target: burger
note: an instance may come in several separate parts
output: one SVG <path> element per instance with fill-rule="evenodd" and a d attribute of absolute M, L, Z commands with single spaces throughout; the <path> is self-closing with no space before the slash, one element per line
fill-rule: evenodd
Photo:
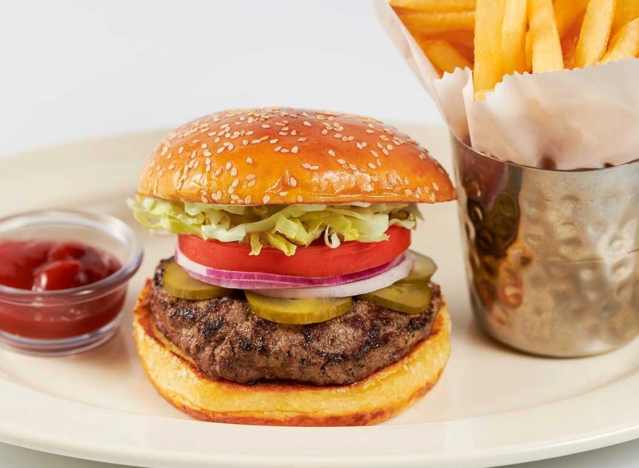
<path fill-rule="evenodd" d="M 392 127 L 369 117 L 288 107 L 225 111 L 202 117 L 175 130 L 152 151 L 141 174 L 137 196 L 129 204 L 141 225 L 178 235 L 174 255 L 161 261 L 140 295 L 134 315 L 134 335 L 138 353 L 149 380 L 168 402 L 197 419 L 228 423 L 303 426 L 369 425 L 391 418 L 429 391 L 437 383 L 450 355 L 450 319 L 440 287 L 432 279 L 436 266 L 431 259 L 409 250 L 412 231 L 421 215 L 416 206 L 454 200 L 455 192 L 447 173 L 417 142 Z"/>

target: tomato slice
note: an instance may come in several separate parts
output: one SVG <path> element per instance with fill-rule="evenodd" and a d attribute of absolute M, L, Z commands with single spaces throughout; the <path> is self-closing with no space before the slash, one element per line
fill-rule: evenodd
<path fill-rule="evenodd" d="M 308 277 L 324 277 L 337 276 L 362 271 L 382 265 L 392 260 L 409 248 L 411 240 L 411 230 L 397 226 L 392 226 L 387 230 L 388 240 L 374 243 L 365 243 L 354 241 L 345 242 L 336 248 L 330 248 L 321 241 L 306 247 L 298 247 L 295 254 L 289 257 L 279 250 L 272 247 L 264 247 L 259 255 L 250 257 L 251 248 L 249 244 L 234 242 L 222 242 L 215 240 L 205 240 L 197 236 L 179 235 L 178 242 L 181 253 L 193 261 L 209 267 L 221 270 L 255 272 Z"/>

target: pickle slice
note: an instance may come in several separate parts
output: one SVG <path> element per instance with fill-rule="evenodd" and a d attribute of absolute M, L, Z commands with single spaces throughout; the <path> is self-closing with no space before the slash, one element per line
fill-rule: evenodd
<path fill-rule="evenodd" d="M 246 297 L 253 312 L 258 316 L 264 319 L 282 324 L 297 325 L 301 325 L 326 321 L 340 316 L 350 311 L 352 304 L 352 298 L 323 298 L 291 299 L 270 297 L 261 295 L 246 291 Z"/>
<path fill-rule="evenodd" d="M 388 287 L 369 293 L 358 296 L 361 298 L 372 302 L 380 306 L 401 312 L 412 314 L 418 314 L 423 312 L 429 307 L 432 300 L 432 292 L 426 282 L 418 283 L 396 283 Z"/>
<path fill-rule="evenodd" d="M 165 291 L 170 295 L 174 297 L 191 300 L 201 300 L 235 295 L 234 290 L 208 284 L 195 279 L 188 275 L 186 271 L 175 262 L 172 262 L 166 269 L 163 275 L 163 286 Z"/>
<path fill-rule="evenodd" d="M 417 258 L 413 269 L 407 277 L 399 281 L 399 283 L 419 283 L 423 282 L 427 283 L 437 270 L 437 266 L 431 258 L 424 256 L 415 252 L 410 252 Z"/>

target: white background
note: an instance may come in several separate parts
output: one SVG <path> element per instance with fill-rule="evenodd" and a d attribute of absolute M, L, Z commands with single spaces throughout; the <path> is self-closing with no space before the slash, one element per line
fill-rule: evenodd
<path fill-rule="evenodd" d="M 0 2 L 0 156 L 77 139 L 172 126 L 221 108 L 286 105 L 331 109 L 366 114 L 386 120 L 442 125 L 436 109 L 382 31 L 365 0 L 225 0 L 32 0 Z M 615 468 L 635 466 L 639 451 L 639 441 L 589 453 L 527 465 L 531 468 L 606 467 Z M 0 466 L 8 468 L 99 468 L 107 465 L 48 455 L 0 444 Z"/>

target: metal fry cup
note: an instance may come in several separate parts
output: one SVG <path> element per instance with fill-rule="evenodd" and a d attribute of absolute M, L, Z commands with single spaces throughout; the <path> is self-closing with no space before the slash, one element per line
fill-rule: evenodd
<path fill-rule="evenodd" d="M 496 160 L 473 150 L 452 136 L 452 144 L 468 279 L 473 312 L 482 328 L 498 341 L 524 352 L 555 357 L 575 357 L 599 354 L 618 348 L 639 335 L 639 161 L 620 166 L 594 170 L 564 171 L 538 169 Z"/>

